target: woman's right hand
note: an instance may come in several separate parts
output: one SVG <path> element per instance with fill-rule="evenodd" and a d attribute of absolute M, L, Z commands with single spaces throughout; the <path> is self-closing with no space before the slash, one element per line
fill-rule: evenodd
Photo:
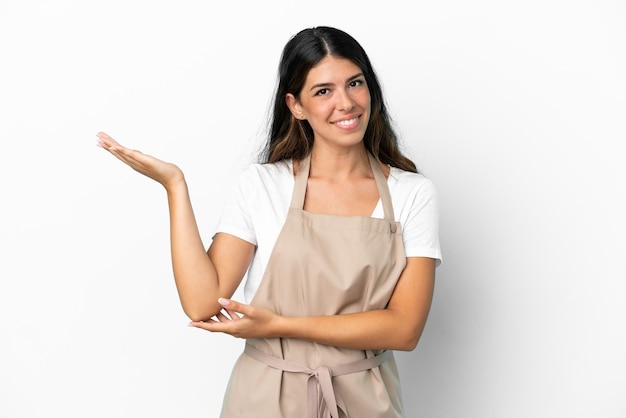
<path fill-rule="evenodd" d="M 184 176 L 182 170 L 174 164 L 166 162 L 136 150 L 132 150 L 125 147 L 120 144 L 104 132 L 99 132 L 97 135 L 98 140 L 97 145 L 106 150 L 136 171 L 162 184 L 167 190 L 177 184 L 184 181 Z"/>

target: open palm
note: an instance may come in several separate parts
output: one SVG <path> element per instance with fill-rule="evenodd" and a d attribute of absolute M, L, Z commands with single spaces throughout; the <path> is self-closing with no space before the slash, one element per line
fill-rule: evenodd
<path fill-rule="evenodd" d="M 158 159 L 150 155 L 124 147 L 104 132 L 99 132 L 97 135 L 98 140 L 97 144 L 136 171 L 162 184 L 166 189 L 170 186 L 185 179 L 179 167 L 173 164 Z"/>

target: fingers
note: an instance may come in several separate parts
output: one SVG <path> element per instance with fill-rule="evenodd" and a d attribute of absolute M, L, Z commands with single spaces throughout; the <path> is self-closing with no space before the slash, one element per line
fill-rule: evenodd
<path fill-rule="evenodd" d="M 122 162 L 141 172 L 144 168 L 146 157 L 143 153 L 137 150 L 131 150 L 121 145 L 107 134 L 103 132 L 97 132 L 97 145 L 102 148 L 108 151 Z"/>
<path fill-rule="evenodd" d="M 108 150 L 109 150 L 113 147 L 114 148 L 119 146 L 121 145 L 107 134 L 103 132 L 99 132 L 96 134 L 97 138 L 97 145 Z"/>
<path fill-rule="evenodd" d="M 123 154 L 140 153 L 137 151 L 129 150 L 120 144 L 108 135 L 100 131 L 97 135 L 97 145 L 103 148 L 117 156 Z"/>
<path fill-rule="evenodd" d="M 217 313 L 211 321 L 193 321 L 189 324 L 195 326 L 202 328 L 207 329 L 207 322 L 209 323 L 208 327 L 214 328 L 212 327 L 213 323 L 225 323 L 230 321 L 234 321 L 242 319 L 242 316 L 240 314 L 242 309 L 245 310 L 247 306 L 237 302 L 222 298 L 218 299 L 218 301 L 223 308 L 220 312 Z"/>
<path fill-rule="evenodd" d="M 246 315 L 248 310 L 248 305 L 241 304 L 241 303 L 224 298 L 218 298 L 218 302 L 224 309 L 233 320 L 241 319 L 241 317 L 238 313 Z"/>
<path fill-rule="evenodd" d="M 230 316 L 230 314 L 228 314 L 229 316 L 224 315 L 224 313 L 220 312 L 214 317 L 220 322 L 225 322 L 231 319 Z"/>
<path fill-rule="evenodd" d="M 222 311 L 218 312 L 214 317 L 213 322 L 218 322 L 223 323 L 242 319 L 242 316 L 240 314 L 243 306 L 244 311 L 246 306 L 237 302 L 232 301 L 222 298 L 218 300 L 223 307 Z M 207 322 L 191 322 L 192 325 L 201 327 L 206 329 L 205 324 Z"/>
<path fill-rule="evenodd" d="M 187 324 L 191 327 L 194 327 L 206 330 L 212 332 L 221 332 L 230 333 L 233 331 L 229 331 L 229 325 L 232 321 L 230 317 L 221 312 L 212 318 L 208 320 L 200 321 L 192 321 Z"/>
<path fill-rule="evenodd" d="M 220 322 L 224 322 L 233 320 L 237 320 L 241 319 L 241 316 L 235 311 L 227 310 L 225 309 L 215 315 L 215 318 Z"/>
<path fill-rule="evenodd" d="M 269 310 L 248 305 L 224 298 L 217 299 L 222 308 L 222 310 L 209 320 L 203 321 L 193 321 L 189 323 L 189 326 L 203 329 L 207 331 L 225 333 L 238 338 L 264 338 L 268 336 L 275 336 L 268 324 L 271 322 L 273 313 Z"/>
<path fill-rule="evenodd" d="M 214 332 L 219 332 L 213 325 L 217 324 L 219 323 L 213 320 L 211 320 L 206 322 L 202 321 L 193 321 L 188 324 L 191 328 L 192 327 L 203 329 L 207 331 Z"/>
<path fill-rule="evenodd" d="M 122 146 L 116 141 L 112 138 L 103 132 L 99 132 L 96 136 L 97 136 L 97 145 L 102 148 L 108 151 L 117 158 L 127 164 L 129 164 L 126 148 Z"/>

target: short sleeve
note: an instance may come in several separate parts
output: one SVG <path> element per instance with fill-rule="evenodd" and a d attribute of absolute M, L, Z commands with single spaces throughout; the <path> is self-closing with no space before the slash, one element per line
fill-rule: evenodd
<path fill-rule="evenodd" d="M 219 221 L 215 231 L 217 233 L 222 232 L 227 233 L 242 239 L 251 243 L 257 246 L 257 237 L 250 209 L 250 198 L 253 187 L 252 181 L 254 177 L 251 169 L 247 169 L 240 174 L 235 187 L 227 198 Z"/>
<path fill-rule="evenodd" d="M 439 237 L 439 203 L 437 191 L 433 183 L 430 179 L 422 178 L 419 181 L 412 184 L 406 196 L 400 219 L 403 230 L 403 238 L 405 249 L 406 257 L 427 257 L 437 259 L 437 265 L 441 264 L 442 258 Z"/>

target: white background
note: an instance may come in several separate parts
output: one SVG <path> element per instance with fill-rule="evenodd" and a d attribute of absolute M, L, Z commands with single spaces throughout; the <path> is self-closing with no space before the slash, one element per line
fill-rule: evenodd
<path fill-rule="evenodd" d="M 625 191 L 626 87 L 626 4 L 620 0 L 438 1 L 425 2 L 251 1 L 0 1 L 0 413 L 0 417 L 216 417 L 232 364 L 241 351 L 242 341 L 189 328 L 178 302 L 171 274 L 165 194 L 159 185 L 131 171 L 95 145 L 95 133 L 102 129 L 125 144 L 179 164 L 185 170 L 203 237 L 207 246 L 233 176 L 253 159 L 262 139 L 280 51 L 291 35 L 304 27 L 332 24 L 353 34 L 367 50 L 379 75 L 406 152 L 437 185 L 441 200 L 441 236 L 445 262 L 438 270 L 436 295 L 427 328 L 416 351 L 398 354 L 408 418 L 626 417 Z"/>

